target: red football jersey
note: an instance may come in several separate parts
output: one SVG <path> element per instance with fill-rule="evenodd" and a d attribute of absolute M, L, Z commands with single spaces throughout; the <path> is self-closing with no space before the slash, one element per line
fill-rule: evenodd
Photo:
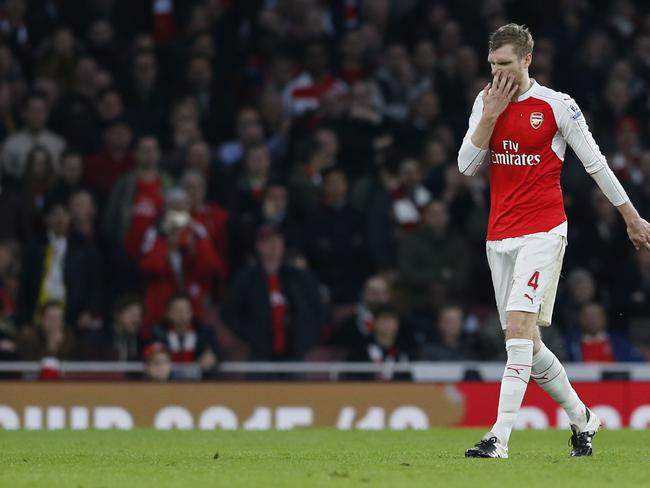
<path fill-rule="evenodd" d="M 487 240 L 496 240 L 540 232 L 546 232 L 566 221 L 560 184 L 562 160 L 552 149 L 552 141 L 558 129 L 552 108 L 547 101 L 531 96 L 522 101 L 510 103 L 497 121 L 490 142 L 490 174 L 491 207 Z"/>
<path fill-rule="evenodd" d="M 459 152 L 458 164 L 461 172 L 474 175 L 483 162 L 490 161 L 489 174 L 491 197 L 491 206 L 487 240 L 497 240 L 550 231 L 566 221 L 560 182 L 560 176 L 567 143 L 573 148 L 589 174 L 594 175 L 602 171 L 607 181 L 607 193 L 614 204 L 619 205 L 627 201 L 627 196 L 618 182 L 613 175 L 592 136 L 580 110 L 571 97 L 542 86 L 533 80 L 531 88 L 510 104 L 497 120 L 489 145 L 489 150 L 482 150 L 471 144 L 471 136 L 479 122 L 483 111 L 482 92 L 476 98 L 470 118 L 469 128 Z"/>

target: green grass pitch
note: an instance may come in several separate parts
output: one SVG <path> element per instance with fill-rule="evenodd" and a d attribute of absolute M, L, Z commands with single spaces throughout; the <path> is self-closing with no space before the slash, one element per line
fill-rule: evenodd
<path fill-rule="evenodd" d="M 595 455 L 590 458 L 568 458 L 568 433 L 554 430 L 515 432 L 511 439 L 510 460 L 464 459 L 464 450 L 478 440 L 484 431 L 472 429 L 434 429 L 427 431 L 340 431 L 325 429 L 307 429 L 282 432 L 206 431 L 0 431 L 0 488 L 45 488 L 288 487 L 500 487 L 590 488 L 599 486 L 637 487 L 650 486 L 650 431 L 603 431 L 594 438 Z"/>

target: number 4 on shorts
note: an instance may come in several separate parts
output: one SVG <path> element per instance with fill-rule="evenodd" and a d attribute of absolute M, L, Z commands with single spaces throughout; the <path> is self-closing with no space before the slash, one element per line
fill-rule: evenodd
<path fill-rule="evenodd" d="M 538 285 L 539 275 L 539 271 L 535 271 L 531 277 L 528 282 L 528 286 L 532 287 L 535 291 L 537 289 Z"/>

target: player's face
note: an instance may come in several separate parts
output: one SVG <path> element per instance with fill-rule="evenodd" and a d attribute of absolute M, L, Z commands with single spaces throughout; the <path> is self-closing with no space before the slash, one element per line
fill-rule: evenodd
<path fill-rule="evenodd" d="M 532 55 L 528 54 L 521 59 L 515 52 L 512 44 L 506 44 L 488 53 L 488 60 L 491 67 L 491 71 L 493 78 L 498 72 L 506 73 L 514 73 L 516 77 L 515 82 L 521 86 L 525 72 L 526 73 L 532 59 Z"/>

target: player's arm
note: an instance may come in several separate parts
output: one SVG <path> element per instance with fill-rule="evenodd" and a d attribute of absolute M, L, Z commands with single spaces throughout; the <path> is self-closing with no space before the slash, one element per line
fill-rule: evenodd
<path fill-rule="evenodd" d="M 458 164 L 460 172 L 470 176 L 476 174 L 479 168 L 488 156 L 490 139 L 499 115 L 503 112 L 518 89 L 514 81 L 514 75 L 498 72 L 493 83 L 488 83 L 475 100 L 469 122 L 469 126 L 458 154 Z"/>
<path fill-rule="evenodd" d="M 576 103 L 572 99 L 562 100 L 561 105 L 556 112 L 559 127 L 565 139 L 579 158 L 588 174 L 592 177 L 603 193 L 617 209 L 625 221 L 629 238 L 637 250 L 643 247 L 650 249 L 650 224 L 639 215 L 621 184 L 607 163 L 605 156 L 602 154 L 591 133 L 584 117 Z"/>

